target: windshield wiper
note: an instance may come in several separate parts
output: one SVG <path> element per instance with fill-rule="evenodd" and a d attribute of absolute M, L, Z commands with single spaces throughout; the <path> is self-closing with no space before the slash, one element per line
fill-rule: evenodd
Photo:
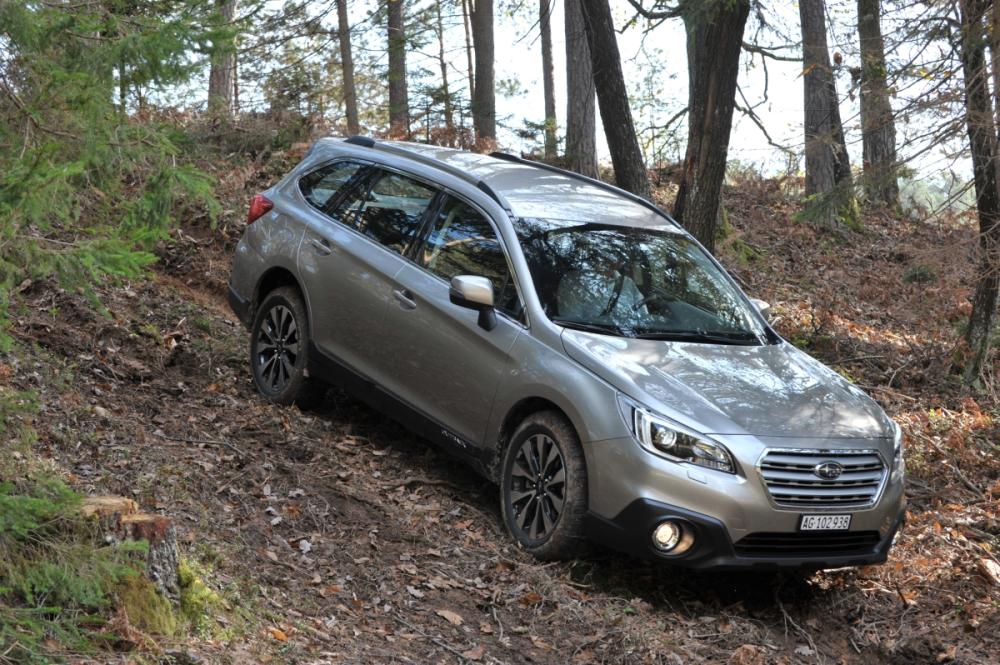
<path fill-rule="evenodd" d="M 634 336 L 639 339 L 694 342 L 736 345 L 755 345 L 760 342 L 753 333 L 746 331 L 728 333 L 724 332 L 713 333 L 693 331 L 659 331 L 640 333 Z"/>
<path fill-rule="evenodd" d="M 625 336 L 622 329 L 612 324 L 603 324 L 582 322 L 559 318 L 551 318 L 552 322 L 564 327 L 582 331 L 608 335 Z"/>

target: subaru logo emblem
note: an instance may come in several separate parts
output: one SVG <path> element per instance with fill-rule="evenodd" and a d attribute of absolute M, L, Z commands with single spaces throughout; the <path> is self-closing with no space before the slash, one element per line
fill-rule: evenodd
<path fill-rule="evenodd" d="M 814 467 L 813 472 L 817 477 L 828 480 L 833 480 L 841 476 L 843 469 L 842 465 L 833 461 L 827 461 L 819 464 Z"/>

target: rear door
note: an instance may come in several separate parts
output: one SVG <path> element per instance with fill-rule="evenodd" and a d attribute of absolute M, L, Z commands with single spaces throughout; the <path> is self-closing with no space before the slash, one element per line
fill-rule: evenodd
<path fill-rule="evenodd" d="M 393 371 L 384 378 L 392 391 L 442 426 L 444 436 L 463 449 L 481 445 L 499 381 L 507 365 L 508 353 L 523 327 L 521 303 L 506 256 L 496 233 L 485 214 L 474 206 L 446 193 L 428 221 L 423 240 L 410 252 L 413 259 L 394 278 L 394 301 L 390 303 L 386 313 L 385 344 Z M 499 323 L 491 332 L 478 327 L 478 312 L 453 305 L 449 298 L 450 279 L 458 275 L 487 276 L 493 283 Z"/>
<path fill-rule="evenodd" d="M 343 179 L 344 161 L 325 166 L 326 173 L 305 176 L 300 184 L 304 195 L 313 205 L 315 212 L 310 218 L 298 255 L 298 265 L 310 302 L 313 339 L 322 352 L 366 377 L 373 377 L 377 370 L 379 355 L 385 351 L 378 342 L 387 306 L 392 297 L 393 279 L 406 262 L 402 255 L 415 240 L 428 208 L 437 194 L 437 189 L 400 174 L 369 165 L 362 165 Z M 324 200 L 315 192 L 335 180 L 341 181 L 334 193 Z"/>

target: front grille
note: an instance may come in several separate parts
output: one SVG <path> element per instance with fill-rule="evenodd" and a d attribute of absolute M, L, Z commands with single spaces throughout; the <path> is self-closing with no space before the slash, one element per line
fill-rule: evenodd
<path fill-rule="evenodd" d="M 769 533 L 763 532 L 750 534 L 734 544 L 734 548 L 737 555 L 749 557 L 759 556 L 778 557 L 784 556 L 793 557 L 860 555 L 870 553 L 879 542 L 880 537 L 878 531 L 858 531 L 860 532 L 824 533 L 820 534 L 804 532 L 790 533 Z"/>
<path fill-rule="evenodd" d="M 871 450 L 849 451 L 791 450 L 771 450 L 759 462 L 759 471 L 772 498 L 777 505 L 797 508 L 808 507 L 863 507 L 872 505 L 877 499 L 886 475 L 886 467 L 879 454 Z M 828 462 L 834 462 L 842 467 L 842 473 L 835 479 L 822 478 L 814 472 L 818 466 Z"/>

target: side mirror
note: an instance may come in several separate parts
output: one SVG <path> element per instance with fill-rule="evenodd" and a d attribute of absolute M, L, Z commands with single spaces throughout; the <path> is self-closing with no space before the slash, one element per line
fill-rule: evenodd
<path fill-rule="evenodd" d="M 494 298 L 493 285 L 487 277 L 465 275 L 460 275 L 452 278 L 449 292 L 450 301 L 458 306 L 479 311 L 478 325 L 488 331 L 493 329 L 497 324 L 494 306 Z"/>
<path fill-rule="evenodd" d="M 750 300 L 751 302 L 765 319 L 770 321 L 770 312 L 771 308 L 769 303 L 759 299 L 751 298 Z"/>

